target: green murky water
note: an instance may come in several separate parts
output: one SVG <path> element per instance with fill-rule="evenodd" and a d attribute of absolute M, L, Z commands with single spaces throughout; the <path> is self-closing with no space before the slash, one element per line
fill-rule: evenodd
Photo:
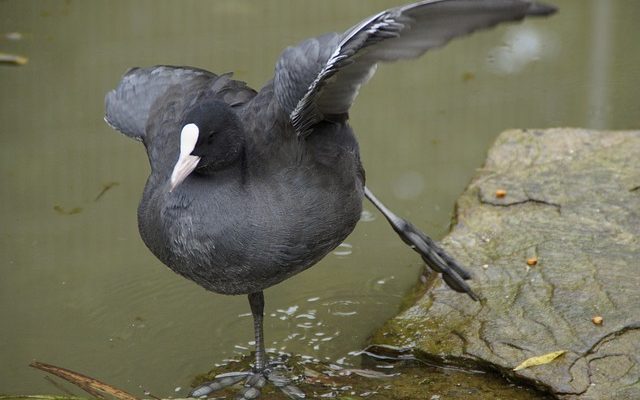
<path fill-rule="evenodd" d="M 104 92 L 114 87 L 127 67 L 160 64 L 192 65 L 218 72 L 236 71 L 236 77 L 258 88 L 270 77 L 279 52 L 286 46 L 313 35 L 349 27 L 362 18 L 401 1 L 148 1 L 7 1 L 0 1 L 0 52 L 27 56 L 29 63 L 19 67 L 0 65 L 0 178 L 2 182 L 0 209 L 0 393 L 61 393 L 57 387 L 26 365 L 36 359 L 82 372 L 141 395 L 144 388 L 159 396 L 180 395 L 193 376 L 247 352 L 253 335 L 246 298 L 213 295 L 173 274 L 150 255 L 137 234 L 135 211 L 148 169 L 143 147 L 112 131 L 102 120 Z M 640 3 L 634 0 L 548 0 L 561 8 L 560 14 L 549 20 L 507 26 L 455 42 L 416 61 L 382 66 L 352 108 L 352 123 L 360 138 L 369 185 L 391 208 L 437 238 L 445 234 L 455 199 L 483 161 L 486 150 L 499 132 L 510 127 L 575 126 L 612 129 L 640 127 L 640 93 L 637 88 L 640 53 L 637 42 Z M 360 349 L 370 333 L 394 312 L 420 272 L 421 262 L 398 239 L 369 204 L 368 213 L 344 245 L 317 266 L 267 291 L 267 347 L 333 362 L 357 363 L 348 351 Z M 21 41 L 4 35 L 10 32 L 21 32 Z"/>

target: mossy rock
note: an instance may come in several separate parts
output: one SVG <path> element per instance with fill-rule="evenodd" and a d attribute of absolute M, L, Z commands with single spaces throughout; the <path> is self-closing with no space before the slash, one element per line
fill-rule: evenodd
<path fill-rule="evenodd" d="M 592 399 L 597 398 L 640 399 L 640 220 L 640 131 L 601 132 L 578 129 L 551 129 L 547 130 L 513 130 L 502 133 L 490 151 L 486 163 L 457 202 L 454 228 L 443 241 L 443 246 L 460 261 L 470 267 L 474 275 L 473 288 L 483 299 L 475 303 L 441 285 L 424 295 L 376 333 L 371 342 L 413 348 L 416 354 L 445 363 L 496 371 L 520 382 L 525 381 L 562 399 Z M 527 358 L 565 349 L 564 355 L 547 364 L 516 371 L 512 369 Z"/>

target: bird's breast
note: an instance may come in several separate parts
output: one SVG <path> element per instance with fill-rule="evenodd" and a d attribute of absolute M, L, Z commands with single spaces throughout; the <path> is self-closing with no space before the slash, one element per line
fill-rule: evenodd
<path fill-rule="evenodd" d="M 139 209 L 139 221 L 141 236 L 153 253 L 164 263 L 176 272 L 215 292 L 230 294 L 251 293 L 273 285 L 313 265 L 343 241 L 352 230 L 359 219 L 362 205 L 362 183 L 357 179 L 348 180 L 333 178 L 328 174 L 319 178 L 316 173 L 288 171 L 273 175 L 273 179 L 248 179 L 243 182 L 237 179 L 189 178 L 172 193 L 145 193 Z"/>

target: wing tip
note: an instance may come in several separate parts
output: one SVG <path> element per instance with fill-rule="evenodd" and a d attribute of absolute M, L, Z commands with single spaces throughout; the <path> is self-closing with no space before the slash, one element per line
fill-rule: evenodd
<path fill-rule="evenodd" d="M 104 115 L 103 119 L 106 124 L 111 128 L 115 130 L 117 130 L 117 127 L 110 122 L 107 115 Z"/>
<path fill-rule="evenodd" d="M 121 133 L 138 141 L 144 142 L 144 134 L 139 133 L 134 130 L 127 128 L 127 124 L 123 125 L 121 119 L 117 117 L 118 109 L 117 103 L 118 101 L 118 96 L 117 89 L 113 89 L 106 93 L 104 101 L 105 105 L 105 112 L 103 119 L 109 127 Z"/>
<path fill-rule="evenodd" d="M 106 93 L 104 100 L 105 113 L 104 117 L 104 121 L 113 129 L 120 130 L 117 126 L 116 122 L 113 119 L 113 108 L 115 104 L 116 90 L 114 89 Z"/>

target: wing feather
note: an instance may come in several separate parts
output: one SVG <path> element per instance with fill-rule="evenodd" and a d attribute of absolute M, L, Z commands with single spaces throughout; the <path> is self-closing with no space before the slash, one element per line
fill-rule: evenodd
<path fill-rule="evenodd" d="M 205 70 L 189 67 L 165 66 L 155 66 L 146 68 L 133 68 L 126 72 L 117 88 L 107 93 L 105 97 L 105 120 L 110 126 L 135 139 L 143 141 L 150 112 L 157 101 L 164 98 L 165 94 L 173 87 L 178 86 L 187 90 L 182 92 L 201 92 L 209 94 L 233 106 L 244 104 L 255 96 L 256 92 L 241 81 L 232 80 L 230 74 L 217 75 Z"/>
<path fill-rule="evenodd" d="M 287 49 L 280 58 L 276 71 L 276 95 L 290 118 L 292 123 L 299 135 L 307 135 L 314 125 L 323 120 L 326 115 L 347 113 L 357 94 L 360 87 L 372 77 L 379 62 L 388 62 L 419 57 L 430 49 L 441 47 L 453 38 L 468 34 L 476 30 L 488 28 L 502 22 L 520 20 L 527 16 L 546 16 L 554 13 L 556 8 L 527 0 L 427 0 L 387 10 L 366 19 L 341 35 L 333 35 L 330 40 L 318 38 L 308 40 L 297 46 Z M 287 86 L 283 85 L 287 78 L 293 78 Z M 322 49 L 322 45 L 331 47 Z"/>

